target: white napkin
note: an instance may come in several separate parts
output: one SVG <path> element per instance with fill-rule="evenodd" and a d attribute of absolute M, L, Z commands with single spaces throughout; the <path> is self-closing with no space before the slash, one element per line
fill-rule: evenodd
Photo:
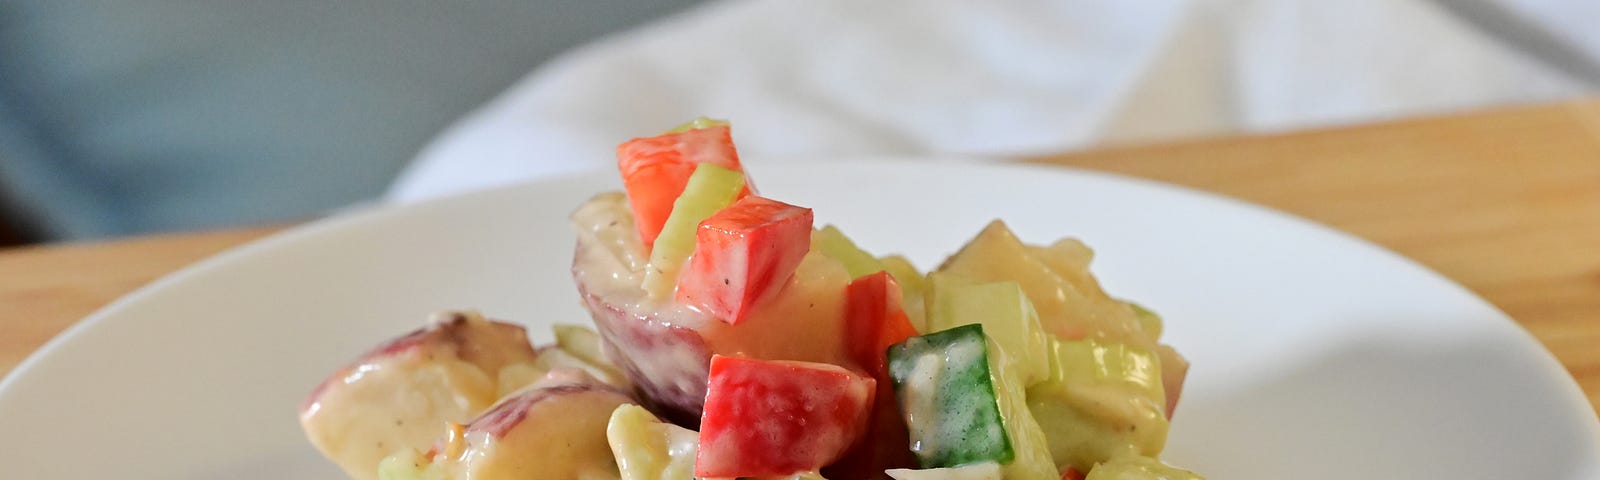
<path fill-rule="evenodd" d="M 1600 76 L 1600 33 L 1586 19 L 1600 18 L 1600 2 L 1367 0 L 1185 1 L 756 0 L 716 2 L 571 52 L 547 65 L 436 139 L 392 187 L 390 198 L 408 201 L 533 178 L 614 166 L 614 146 L 628 138 L 651 135 L 699 115 L 731 119 L 742 156 L 801 159 L 854 154 L 1010 155 L 1245 131 L 1294 129 L 1578 95 Z"/>

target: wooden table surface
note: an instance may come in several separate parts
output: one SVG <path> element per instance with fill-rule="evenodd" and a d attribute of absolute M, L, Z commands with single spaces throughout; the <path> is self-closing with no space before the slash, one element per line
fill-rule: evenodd
<path fill-rule="evenodd" d="M 1464 285 L 1507 312 L 1548 347 L 1579 382 L 1592 404 L 1600 405 L 1600 101 L 1583 101 L 1271 136 L 1231 138 L 1047 156 L 1030 161 L 1121 173 L 1212 191 L 1288 211 L 1369 239 L 1421 262 Z M 8 372 L 31 351 L 72 323 L 119 296 L 191 262 L 277 230 L 277 227 L 151 237 L 94 244 L 49 246 L 0 251 L 0 372 Z"/>

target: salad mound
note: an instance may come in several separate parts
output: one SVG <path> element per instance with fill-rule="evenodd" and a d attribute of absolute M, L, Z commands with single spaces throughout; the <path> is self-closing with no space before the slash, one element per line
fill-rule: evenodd
<path fill-rule="evenodd" d="M 626 141 L 616 151 L 625 192 L 599 194 L 578 207 L 571 217 L 577 236 L 571 275 L 596 328 L 557 325 L 554 344 L 534 347 L 521 327 L 470 312 L 439 313 L 425 327 L 375 348 L 316 387 L 301 409 L 301 424 L 315 447 L 359 480 L 690 479 L 828 479 L 1187 480 L 1201 477 L 1159 461 L 1189 363 L 1160 340 L 1163 319 L 1143 307 L 1108 295 L 1088 269 L 1094 252 L 1074 238 L 1030 246 L 996 220 L 932 272 L 923 273 L 902 256 L 873 256 L 832 225 L 817 227 L 813 210 L 762 196 L 743 169 L 726 122 L 700 119 L 657 136 Z"/>

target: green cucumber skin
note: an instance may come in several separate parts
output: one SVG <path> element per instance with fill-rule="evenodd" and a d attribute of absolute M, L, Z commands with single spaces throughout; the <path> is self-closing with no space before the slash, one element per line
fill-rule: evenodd
<path fill-rule="evenodd" d="M 971 324 L 912 338 L 890 347 L 888 353 L 890 374 L 897 397 L 912 433 L 912 446 L 922 468 L 943 468 L 988 461 L 1004 464 L 1011 462 L 1015 455 L 999 411 L 996 392 L 989 369 L 988 342 L 980 324 Z M 930 355 L 936 356 L 939 363 L 931 394 L 931 419 L 915 418 L 917 395 L 927 395 L 913 386 L 919 361 Z M 913 422 L 931 422 L 920 427 Z"/>

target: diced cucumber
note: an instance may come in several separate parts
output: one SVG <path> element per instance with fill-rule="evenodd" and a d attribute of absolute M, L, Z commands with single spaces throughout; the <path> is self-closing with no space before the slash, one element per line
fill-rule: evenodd
<path fill-rule="evenodd" d="M 1177 468 L 1167 465 L 1153 458 L 1138 456 L 1124 456 L 1115 458 L 1099 465 L 1089 472 L 1084 480 L 1204 480 L 1202 477 L 1190 471 Z"/>
<path fill-rule="evenodd" d="M 620 471 L 620 480 L 693 480 L 694 464 L 698 449 L 698 436 L 696 432 L 660 420 L 640 406 L 628 404 L 619 406 L 611 415 L 606 432 L 608 442 Z"/>
<path fill-rule="evenodd" d="M 1168 428 L 1160 362 L 1155 352 L 1130 345 L 1090 339 L 1071 341 L 1051 339 L 1050 379 L 1027 390 L 1028 407 L 1042 428 L 1052 455 L 1060 468 L 1072 467 L 1085 472 L 1096 464 L 1121 455 L 1157 456 L 1163 448 Z"/>
<path fill-rule="evenodd" d="M 1009 463 L 1015 455 L 997 406 L 997 391 L 990 373 L 989 347 L 981 325 L 967 325 L 935 333 L 911 338 L 888 349 L 889 368 L 895 391 L 908 425 L 913 450 L 923 468 L 951 467 L 987 461 Z"/>
<path fill-rule="evenodd" d="M 890 372 L 902 410 L 907 419 L 913 450 L 923 468 L 953 467 L 986 461 L 999 463 L 1006 479 L 1031 480 L 1056 480 L 1057 472 L 1044 443 L 1043 433 L 1034 422 L 1025 404 L 1024 391 L 1005 369 L 999 367 L 992 352 L 998 351 L 997 345 L 985 335 L 983 325 L 971 324 L 909 339 L 889 349 Z"/>
<path fill-rule="evenodd" d="M 902 256 L 892 255 L 878 259 L 901 287 L 904 310 L 907 314 L 913 327 L 919 332 L 925 333 L 931 331 L 927 328 L 926 317 L 925 297 L 927 289 L 927 278 L 909 260 Z"/>
<path fill-rule="evenodd" d="M 930 330 L 937 331 L 968 324 L 982 324 L 990 339 L 997 343 L 1001 355 L 1000 364 L 1013 371 L 1024 388 L 1044 380 L 1049 373 L 1047 337 L 1040 324 L 1038 314 L 1021 288 L 1016 282 L 975 283 L 948 273 L 936 273 L 930 276 L 933 303 L 929 312 L 927 325 Z"/>
<path fill-rule="evenodd" d="M 661 232 L 656 238 L 642 285 L 652 299 L 671 299 L 681 267 L 694 250 L 696 242 L 696 230 L 701 222 L 734 202 L 740 191 L 744 189 L 745 181 L 743 173 L 707 163 L 700 163 L 690 177 L 683 192 L 677 199 Z"/>
<path fill-rule="evenodd" d="M 665 133 L 670 134 L 688 132 L 686 131 L 722 126 L 727 126 L 731 124 L 724 120 L 713 119 L 706 117 L 700 117 L 675 127 Z"/>
<path fill-rule="evenodd" d="M 448 476 L 443 468 L 429 461 L 416 451 L 411 449 L 407 449 L 396 453 L 383 459 L 378 466 L 378 480 L 448 480 Z"/>
<path fill-rule="evenodd" d="M 885 270 L 884 264 L 876 258 L 858 247 L 837 228 L 831 225 L 827 225 L 813 232 L 812 243 L 814 247 L 825 255 L 841 262 L 844 266 L 852 279 Z"/>

